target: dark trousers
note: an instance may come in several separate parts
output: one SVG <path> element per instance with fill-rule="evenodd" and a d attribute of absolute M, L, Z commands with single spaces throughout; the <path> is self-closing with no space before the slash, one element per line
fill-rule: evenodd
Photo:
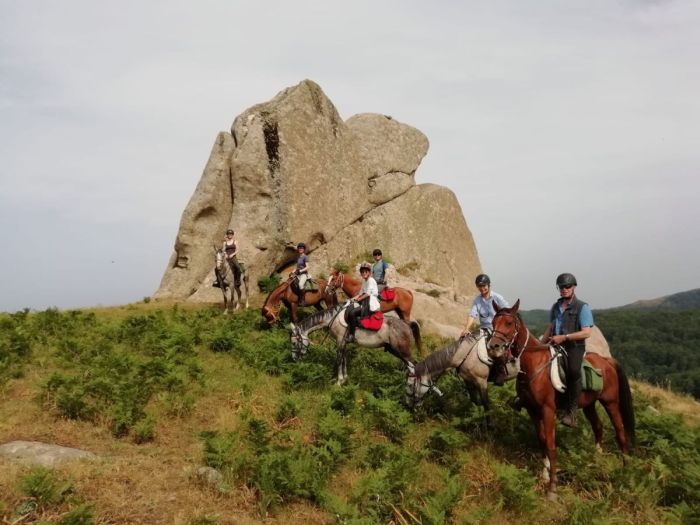
<path fill-rule="evenodd" d="M 358 303 L 354 304 L 348 312 L 346 318 L 347 323 L 351 333 L 354 333 L 354 329 L 359 325 L 359 320 L 364 317 L 368 316 L 370 314 L 369 305 L 369 296 Z"/>
<path fill-rule="evenodd" d="M 567 349 L 567 388 L 569 404 L 569 410 L 575 410 L 578 396 L 581 392 L 582 387 L 581 374 L 581 369 L 585 348 L 577 347 L 572 347 Z"/>
<path fill-rule="evenodd" d="M 229 265 L 233 273 L 234 279 L 234 287 L 240 287 L 241 283 L 241 275 L 242 273 L 241 268 L 235 256 L 233 259 L 229 259 Z"/>

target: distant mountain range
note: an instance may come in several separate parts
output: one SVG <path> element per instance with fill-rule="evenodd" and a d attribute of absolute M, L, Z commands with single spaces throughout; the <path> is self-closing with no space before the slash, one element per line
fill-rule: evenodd
<path fill-rule="evenodd" d="M 687 291 L 681 292 L 649 300 L 641 300 L 625 305 L 617 307 L 605 309 L 606 311 L 617 310 L 638 310 L 642 311 L 657 310 L 689 310 L 700 308 L 700 288 Z M 543 326 L 548 322 L 549 310 L 543 309 L 534 309 L 520 312 L 526 325 L 533 327 Z"/>

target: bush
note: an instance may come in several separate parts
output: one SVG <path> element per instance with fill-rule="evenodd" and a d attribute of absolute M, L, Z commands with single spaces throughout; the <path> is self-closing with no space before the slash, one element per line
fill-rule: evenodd
<path fill-rule="evenodd" d="M 497 463 L 494 469 L 496 476 L 495 484 L 490 488 L 499 499 L 499 504 L 511 511 L 519 513 L 525 513 L 534 509 L 537 505 L 539 498 L 535 490 L 535 481 L 532 475 L 528 472 L 509 464 Z"/>
<path fill-rule="evenodd" d="M 282 423 L 286 421 L 290 420 L 296 417 L 299 411 L 299 404 L 294 400 L 289 397 L 285 397 L 280 404 L 277 410 L 275 415 L 275 419 L 278 423 Z"/>
<path fill-rule="evenodd" d="M 392 441 L 397 443 L 401 442 L 410 428 L 411 415 L 396 402 L 390 399 L 377 399 L 371 394 L 365 394 L 366 412 L 370 425 L 383 433 L 388 438 Z"/>
<path fill-rule="evenodd" d="M 258 279 L 257 284 L 261 292 L 265 293 L 269 293 L 271 292 L 280 285 L 282 277 L 279 273 L 275 273 L 268 277 L 263 276 Z"/>
<path fill-rule="evenodd" d="M 452 428 L 448 427 L 446 428 L 438 428 L 432 431 L 426 443 L 426 448 L 428 452 L 428 456 L 432 459 L 443 464 L 451 464 L 459 448 L 463 446 L 468 442 L 461 432 Z"/>
<path fill-rule="evenodd" d="M 27 496 L 36 500 L 39 505 L 53 505 L 63 503 L 68 495 L 72 492 L 72 483 L 64 481 L 56 477 L 55 473 L 43 467 L 35 467 L 20 480 L 20 490 Z"/>

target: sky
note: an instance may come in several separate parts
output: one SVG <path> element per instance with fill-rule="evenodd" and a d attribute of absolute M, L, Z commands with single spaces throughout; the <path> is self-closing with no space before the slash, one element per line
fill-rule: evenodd
<path fill-rule="evenodd" d="M 611 307 L 700 287 L 700 30 L 700 3 L 692 0 L 470 1 L 412 1 L 176 1 L 0 0 L 0 311 L 116 305 L 142 300 L 157 290 L 174 245 L 181 214 L 199 180 L 218 131 L 228 129 L 236 115 L 307 78 L 319 84 L 344 119 L 365 112 L 383 113 L 424 132 L 431 146 L 416 174 L 416 182 L 442 184 L 455 192 L 494 290 L 527 309 L 548 307 L 558 296 L 554 285 L 557 274 L 571 271 L 579 280 L 577 295 L 596 308 Z"/>

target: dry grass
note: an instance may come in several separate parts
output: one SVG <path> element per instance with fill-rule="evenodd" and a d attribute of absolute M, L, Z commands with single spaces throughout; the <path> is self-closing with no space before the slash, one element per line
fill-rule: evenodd
<path fill-rule="evenodd" d="M 256 417 L 271 420 L 279 394 L 279 383 L 269 378 L 248 394 L 243 394 L 244 387 L 223 366 L 224 356 L 210 354 L 206 359 L 207 377 L 218 377 L 203 388 L 191 413 L 183 418 L 167 416 L 156 400 L 149 409 L 157 414 L 156 440 L 139 446 L 127 438 L 115 439 L 106 426 L 56 417 L 41 408 L 35 399 L 41 377 L 32 370 L 26 378 L 12 381 L 5 386 L 0 399 L 0 443 L 16 440 L 38 441 L 89 450 L 99 456 L 99 461 L 67 464 L 60 467 L 59 472 L 74 481 L 75 491 L 80 500 L 94 505 L 98 524 L 165 524 L 185 525 L 194 518 L 206 516 L 217 519 L 219 524 L 332 523 L 328 514 L 304 502 L 286 505 L 263 519 L 259 513 L 256 494 L 246 486 L 235 486 L 225 493 L 198 480 L 195 472 L 202 464 L 202 450 L 199 432 L 208 429 L 236 430 L 241 410 L 246 410 Z M 18 489 L 20 479 L 30 468 L 0 459 L 0 494 L 10 511 L 24 499 Z"/>
<path fill-rule="evenodd" d="M 632 389 L 641 393 L 650 399 L 655 407 L 661 412 L 669 412 L 681 414 L 685 422 L 690 425 L 695 426 L 700 425 L 700 403 L 690 395 L 682 394 L 664 388 L 651 385 L 643 382 L 630 380 Z"/>

